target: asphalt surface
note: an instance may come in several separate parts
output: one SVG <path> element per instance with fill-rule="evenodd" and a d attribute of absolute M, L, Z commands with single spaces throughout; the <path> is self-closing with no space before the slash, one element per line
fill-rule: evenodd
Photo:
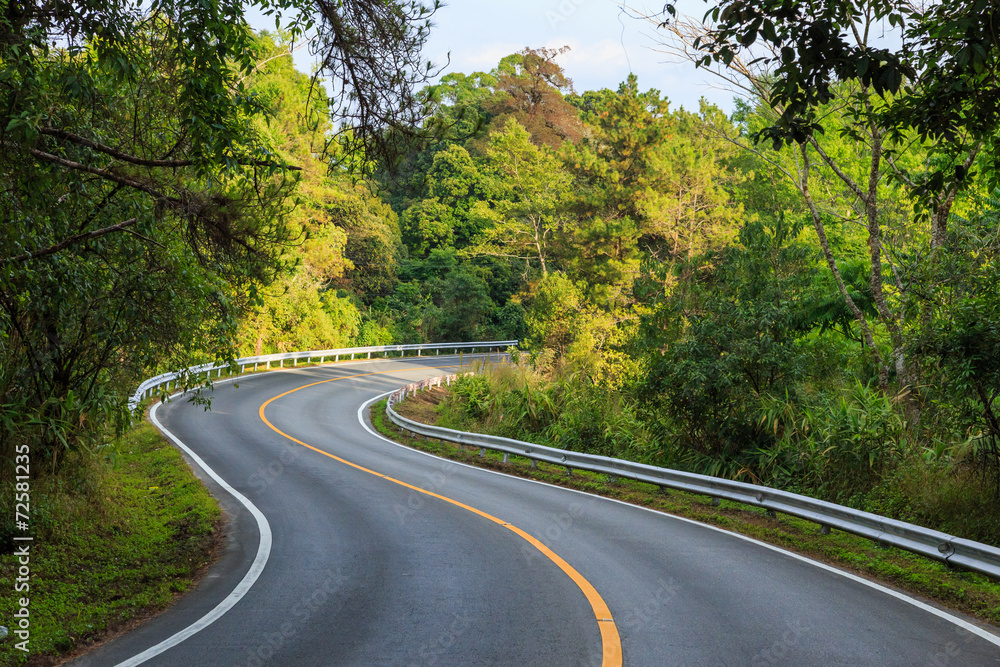
<path fill-rule="evenodd" d="M 602 665 L 610 626 L 617 630 L 625 665 L 1000 665 L 1000 639 L 990 630 L 915 604 L 832 569 L 728 533 L 612 501 L 440 460 L 379 439 L 358 422 L 359 408 L 369 399 L 409 382 L 454 371 L 455 357 L 425 357 L 276 371 L 216 386 L 211 412 L 177 398 L 157 410 L 159 421 L 265 516 L 271 540 L 263 569 L 241 597 L 234 592 L 261 557 L 261 528 L 254 516 L 216 481 L 199 472 L 230 516 L 228 545 L 220 561 L 198 587 L 167 612 L 71 664 L 118 666 L 190 626 L 221 603 L 232 607 L 203 629 L 145 661 L 145 665 Z M 583 586 L 515 530 L 524 531 L 566 562 L 606 605 L 613 619 L 598 619 Z M 339 459 L 309 449 L 273 429 Z"/>

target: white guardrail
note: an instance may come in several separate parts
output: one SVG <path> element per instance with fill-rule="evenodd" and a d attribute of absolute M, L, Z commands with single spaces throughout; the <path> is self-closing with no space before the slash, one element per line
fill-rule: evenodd
<path fill-rule="evenodd" d="M 487 449 L 504 453 L 505 462 L 512 455 L 557 465 L 604 474 L 613 478 L 622 477 L 720 499 L 726 499 L 806 519 L 818 523 L 825 534 L 834 528 L 870 539 L 881 545 L 889 545 L 916 553 L 962 568 L 1000 578 L 1000 549 L 908 523 L 788 492 L 736 481 L 668 469 L 617 459 L 558 449 L 491 435 L 470 433 L 426 425 L 401 416 L 391 407 L 408 395 L 429 387 L 449 384 L 458 376 L 449 375 L 407 385 L 391 395 L 387 403 L 387 415 L 397 426 L 423 436 L 479 448 L 482 456 Z"/>
<path fill-rule="evenodd" d="M 504 341 L 410 344 L 289 352 L 247 357 L 235 360 L 241 374 L 252 365 L 253 372 L 262 368 L 270 369 L 275 363 L 282 367 L 286 361 L 291 361 L 294 367 L 301 361 L 307 363 L 317 358 L 321 364 L 327 361 L 337 362 L 342 358 L 354 360 L 356 356 L 366 355 L 369 360 L 373 353 L 385 357 L 396 352 L 405 357 L 408 352 L 415 352 L 417 357 L 426 352 L 433 351 L 437 354 L 450 351 L 456 354 L 460 351 L 489 351 L 495 348 L 502 351 L 509 347 L 517 347 L 519 340 Z M 176 387 L 179 382 L 188 380 L 202 374 L 210 377 L 213 372 L 217 372 L 217 378 L 230 369 L 230 364 L 209 363 L 190 367 L 180 371 L 164 373 L 148 379 L 141 383 L 127 404 L 133 412 L 143 400 L 151 396 L 162 388 L 169 390 L 172 384 Z"/>

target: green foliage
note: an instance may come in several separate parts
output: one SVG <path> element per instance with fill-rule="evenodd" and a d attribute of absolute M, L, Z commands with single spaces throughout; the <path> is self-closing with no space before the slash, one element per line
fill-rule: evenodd
<path fill-rule="evenodd" d="M 758 415 L 765 398 L 794 390 L 803 375 L 805 359 L 796 340 L 805 332 L 800 305 L 809 283 L 809 250 L 796 239 L 800 228 L 780 220 L 775 223 L 747 222 L 739 232 L 741 247 L 730 248 L 717 262 L 717 267 L 689 292 L 677 293 L 654 311 L 644 326 L 652 355 L 641 391 L 663 409 L 678 429 L 678 447 L 723 461 L 730 477 L 746 465 L 746 453 L 771 447 L 774 437 L 760 425 Z"/>
<path fill-rule="evenodd" d="M 15 426 L 1 438 L 5 461 L 15 440 L 31 443 L 36 460 L 57 463 L 62 453 L 91 445 L 128 424 L 124 400 L 149 370 L 233 357 L 233 334 L 238 314 L 253 301 L 258 286 L 270 282 L 282 267 L 281 246 L 288 238 L 286 198 L 294 182 L 254 126 L 265 111 L 237 78 L 249 70 L 256 51 L 246 25 L 223 23 L 211 8 L 187 9 L 168 5 L 150 16 L 113 5 L 108 12 L 124 21 L 104 39 L 90 39 L 107 27 L 90 23 L 94 16 L 47 15 L 38 8 L 23 15 L 5 14 L 2 21 L 17 21 L 26 41 L 17 48 L 6 29 L 0 41 L 0 70 L 20 72 L 19 86 L 0 86 L 5 114 L 27 113 L 32 122 L 5 138 L 0 167 L 2 231 L 0 237 L 0 356 L 9 361 L 0 372 L 0 402 L 17 411 L 6 418 Z M 80 32 L 65 49 L 50 49 L 32 29 L 48 21 L 79 23 Z M 215 35 L 216 46 L 208 47 L 203 32 Z M 228 48 L 235 64 L 222 56 Z"/>
<path fill-rule="evenodd" d="M 455 341 L 488 339 L 487 328 L 495 307 L 489 296 L 486 285 L 483 280 L 469 270 L 457 267 L 441 280 L 437 295 L 436 304 L 440 314 L 431 335 L 433 339 L 444 341 Z"/>
<path fill-rule="evenodd" d="M 561 273 L 553 273 L 544 277 L 532 287 L 529 297 L 530 303 L 526 317 L 527 332 L 526 347 L 535 352 L 548 350 L 592 377 L 598 373 L 602 364 L 600 352 L 614 328 L 614 321 L 587 303 L 584 293 L 585 283 L 575 283 Z"/>
<path fill-rule="evenodd" d="M 127 433 L 123 438 L 93 454 L 71 454 L 70 463 L 55 475 L 32 468 L 32 527 L 34 538 L 31 554 L 31 657 L 35 660 L 71 652 L 76 645 L 125 628 L 130 622 L 168 606 L 186 589 L 210 557 L 213 538 L 220 512 L 218 504 L 192 473 L 180 453 L 146 423 Z M 13 550 L 14 494 L 0 493 L 0 575 L 12 582 L 19 564 Z M 0 663 L 11 666 L 28 657 L 8 640 L 0 644 Z M 17 597 L 8 594 L 0 597 L 0 614 L 11 619 Z"/>
<path fill-rule="evenodd" d="M 980 212 L 970 220 L 956 219 L 951 232 L 952 240 L 930 268 L 940 279 L 911 343 L 911 349 L 923 363 L 925 376 L 931 381 L 924 393 L 930 413 L 961 434 L 957 439 L 961 444 L 953 450 L 957 459 L 970 465 L 992 489 L 994 499 L 1000 499 L 1000 417 L 997 413 L 995 399 L 1000 393 L 1000 248 L 995 236 L 1000 213 L 1000 191 L 994 191 L 993 196 L 979 199 Z"/>
<path fill-rule="evenodd" d="M 400 257 L 403 251 L 398 219 L 394 212 L 374 195 L 366 183 L 349 184 L 341 183 L 326 206 L 330 222 L 345 230 L 347 237 L 345 255 L 354 268 L 346 272 L 343 279 L 335 282 L 337 286 L 348 289 L 369 305 L 377 298 L 391 293 L 395 285 Z"/>
<path fill-rule="evenodd" d="M 866 495 L 896 469 L 907 453 L 905 421 L 898 398 L 886 396 L 873 387 L 856 383 L 854 387 L 839 396 L 830 394 L 799 404 L 786 398 L 767 397 L 762 405 L 760 423 L 775 435 L 774 445 L 759 450 L 757 461 L 749 471 L 754 477 L 788 488 L 805 490 L 836 502 L 857 505 L 852 499 Z"/>
<path fill-rule="evenodd" d="M 565 200 L 569 197 L 570 178 L 551 152 L 532 145 L 528 131 L 512 118 L 504 127 L 502 132 L 492 134 L 487 147 L 483 171 L 489 180 L 493 199 L 474 203 L 469 214 L 482 230 L 468 253 L 522 260 L 526 267 L 533 265 L 544 274 L 548 272 L 552 239 L 563 222 Z"/>
<path fill-rule="evenodd" d="M 489 382 L 485 376 L 476 374 L 477 375 L 465 375 L 458 378 L 454 384 L 452 391 L 461 403 L 463 413 L 473 419 L 480 419 L 488 415 L 487 401 L 490 394 Z"/>
<path fill-rule="evenodd" d="M 544 140 L 526 115 L 513 125 L 508 108 L 532 85 L 521 53 L 507 58 L 489 75 L 456 76 L 438 91 L 439 110 L 465 130 L 416 157 L 406 186 L 387 186 L 402 223 L 408 253 L 388 311 L 414 339 L 431 339 L 447 319 L 448 292 L 461 286 L 471 310 L 496 326 L 507 312 L 523 323 L 522 375 L 498 369 L 444 412 L 457 423 L 467 419 L 494 432 L 591 451 L 614 452 L 661 464 L 770 484 L 909 519 L 916 504 L 933 525 L 956 525 L 957 498 L 922 493 L 908 481 L 925 476 L 950 489 L 969 484 L 968 508 L 984 508 L 978 497 L 995 480 L 994 357 L 995 284 L 993 203 L 962 193 L 987 183 L 994 167 L 964 139 L 955 148 L 892 120 L 908 99 L 922 105 L 922 91 L 895 89 L 869 61 L 888 52 L 876 49 L 853 61 L 836 52 L 828 62 L 779 60 L 784 69 L 746 82 L 759 93 L 729 118 L 712 106 L 672 112 L 658 90 L 642 92 L 633 76 L 616 89 L 566 95 L 584 130 Z M 744 53 L 731 39 L 787 40 L 812 32 L 796 4 L 774 24 L 777 5 L 727 0 L 718 7 L 742 10 L 719 17 L 723 31 L 700 38 L 726 64 L 726 39 L 735 59 Z M 829 25 L 863 24 L 871 17 L 839 10 L 836 3 L 819 9 L 836 14 Z M 953 16 L 929 11 L 908 16 L 908 29 L 926 19 L 954 29 Z M 988 520 L 961 523 L 975 535 L 992 535 Z M 818 77 L 816 89 L 794 88 L 798 75 Z M 775 102 L 803 103 L 784 116 Z M 782 138 L 774 150 L 752 138 Z M 470 277 L 484 281 L 490 305 Z M 856 37 L 846 31 L 823 48 Z M 977 16 L 987 9 L 960 2 Z M 800 232 L 807 219 L 817 235 Z M 948 219 L 952 207 L 967 219 Z M 775 34 L 763 34 L 768 16 Z"/>
<path fill-rule="evenodd" d="M 643 461 L 649 459 L 649 437 L 632 403 L 621 395 L 610 398 L 600 387 L 579 379 L 583 376 L 571 374 L 549 380 L 528 365 L 487 365 L 474 375 L 463 376 L 453 385 L 448 401 L 442 409 L 447 424 L 455 428 L 483 430 L 505 436 L 559 448 Z"/>
<path fill-rule="evenodd" d="M 349 346 L 358 334 L 362 315 L 352 299 L 338 293 L 334 286 L 348 284 L 350 276 L 360 274 L 366 276 L 384 274 L 384 270 L 368 271 L 367 267 L 355 265 L 347 256 L 352 250 L 361 262 L 364 258 L 359 248 L 376 246 L 374 242 L 364 243 L 354 227 L 345 225 L 343 216 L 355 215 L 392 225 L 392 216 L 362 188 L 327 174 L 326 166 L 313 152 L 331 127 L 325 100 L 314 95 L 311 78 L 294 70 L 288 45 L 275 43 L 267 34 L 258 39 L 262 62 L 250 78 L 250 88 L 268 102 L 273 117 L 260 127 L 276 152 L 301 167 L 296 185 L 296 205 L 287 217 L 297 239 L 286 248 L 284 258 L 289 268 L 274 285 L 260 289 L 258 302 L 241 320 L 237 336 L 240 354 L 247 355 L 307 349 L 328 349 Z M 371 238 L 375 229 L 362 232 Z"/>

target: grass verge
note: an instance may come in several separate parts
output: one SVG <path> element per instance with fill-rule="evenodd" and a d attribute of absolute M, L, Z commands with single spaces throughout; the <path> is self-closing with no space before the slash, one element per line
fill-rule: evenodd
<path fill-rule="evenodd" d="M 168 443 L 151 424 L 142 423 L 113 446 L 66 464 L 60 474 L 31 480 L 31 504 L 30 591 L 9 595 L 19 566 L 11 544 L 0 545 L 0 579 L 12 586 L 0 596 L 0 624 L 12 629 L 15 597 L 26 596 L 30 602 L 30 637 L 27 654 L 14 646 L 19 640 L 13 633 L 0 643 L 0 665 L 53 665 L 131 627 L 168 606 L 195 582 L 216 554 L 223 519 L 218 505 L 187 465 L 179 451 Z"/>
<path fill-rule="evenodd" d="M 575 470 L 569 476 L 564 467 L 541 463 L 533 468 L 529 459 L 512 455 L 505 464 L 501 452 L 487 452 L 485 457 L 480 457 L 478 448 L 418 436 L 398 428 L 385 415 L 385 400 L 371 407 L 371 421 L 381 434 L 401 444 L 446 458 L 485 468 L 616 499 L 736 532 L 834 566 L 996 626 L 1000 626 L 1000 583 L 980 574 L 950 569 L 945 564 L 895 548 L 881 547 L 866 539 L 838 531 L 823 536 L 815 523 L 782 514 L 771 518 L 762 509 L 728 501 L 714 507 L 710 498 L 679 491 L 665 491 L 654 485 L 625 479 L 609 480 L 605 475 Z M 437 419 L 436 406 L 447 392 L 440 388 L 421 393 L 395 406 L 396 411 L 410 419 L 433 425 Z"/>

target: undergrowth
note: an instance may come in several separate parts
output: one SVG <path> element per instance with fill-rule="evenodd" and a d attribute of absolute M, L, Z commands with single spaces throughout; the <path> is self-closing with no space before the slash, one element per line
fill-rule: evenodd
<path fill-rule="evenodd" d="M 488 433 L 549 446 L 759 484 L 806 495 L 920 525 L 992 545 L 1000 545 L 1000 505 L 981 476 L 974 474 L 957 448 L 928 447 L 923 445 L 926 435 L 907 430 L 901 397 L 885 396 L 872 387 L 858 383 L 839 392 L 830 391 L 809 400 L 768 398 L 756 420 L 771 436 L 770 445 L 711 452 L 691 447 L 668 415 L 644 405 L 626 389 L 614 391 L 595 385 L 565 366 L 543 373 L 524 362 L 481 366 L 477 374 L 459 378 L 439 407 L 440 425 L 459 430 Z"/>
<path fill-rule="evenodd" d="M 144 422 L 115 442 L 92 453 L 79 452 L 56 474 L 31 479 L 31 504 L 30 591 L 10 595 L 18 566 L 12 539 L 14 511 L 12 493 L 0 495 L 0 579 L 11 586 L 0 598 L 0 625 L 9 626 L 19 597 L 29 598 L 30 636 L 27 653 L 15 648 L 15 634 L 0 643 L 0 665 L 46 665 L 93 642 L 169 605 L 178 594 L 184 592 L 211 558 L 221 517 L 219 506 L 193 474 L 178 451 L 167 443 L 152 426 Z"/>

